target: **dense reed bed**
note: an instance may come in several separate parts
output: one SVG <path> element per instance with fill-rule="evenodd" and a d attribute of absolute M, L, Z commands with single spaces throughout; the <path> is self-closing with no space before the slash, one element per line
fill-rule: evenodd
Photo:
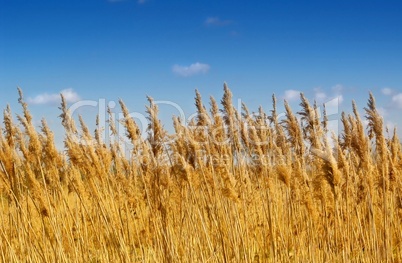
<path fill-rule="evenodd" d="M 301 95 L 300 111 L 295 114 L 285 100 L 285 118 L 278 118 L 276 97 L 272 96 L 272 109 L 266 113 L 262 108 L 252 115 L 244 104 L 240 113 L 233 105 L 231 92 L 226 85 L 220 105 L 212 96 L 207 107 L 197 91 L 195 101 L 198 116 L 187 125 L 174 116 L 174 134 L 168 134 L 158 117 L 158 107 L 150 97 L 147 109 L 149 123 L 146 140 L 124 103 L 120 101 L 121 111 L 125 118 L 120 120 L 132 147 L 129 157 L 124 153 L 114 117 L 110 109 L 108 127 L 113 136 L 104 142 L 100 124 L 92 135 L 81 117 L 77 126 L 63 97 L 60 109 L 60 117 L 66 133 L 64 151 L 57 151 L 53 134 L 43 119 L 40 130 L 35 127 L 21 91 L 19 101 L 23 112 L 15 119 L 9 107 L 4 110 L 0 136 L 0 261 L 7 262 L 402 262 L 402 155 L 401 144 L 395 130 L 388 136 L 384 131 L 383 121 L 376 108 L 374 96 L 369 95 L 364 118 L 360 116 L 355 103 L 351 114 L 342 113 L 340 120 L 341 132 L 337 135 L 328 129 L 328 118 L 325 112 Z"/>

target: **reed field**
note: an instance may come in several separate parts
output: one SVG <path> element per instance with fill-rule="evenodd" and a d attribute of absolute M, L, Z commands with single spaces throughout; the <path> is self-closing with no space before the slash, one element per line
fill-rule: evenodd
<path fill-rule="evenodd" d="M 286 100 L 284 117 L 278 118 L 277 99 L 273 95 L 271 108 L 251 113 L 245 104 L 240 111 L 232 104 L 232 92 L 224 84 L 224 94 L 220 102 L 211 97 L 206 101 L 196 90 L 195 99 L 197 115 L 189 124 L 173 116 L 174 132 L 167 132 L 158 116 L 158 107 L 149 96 L 146 111 L 149 122 L 148 130 L 143 134 L 124 102 L 120 100 L 120 110 L 125 117 L 119 121 L 125 129 L 125 138 L 120 138 L 114 115 L 109 108 L 108 139 L 103 140 L 105 131 L 96 119 L 97 128 L 93 133 L 81 118 L 74 119 L 65 100 L 61 95 L 60 119 L 65 131 L 64 149 L 57 149 L 52 132 L 45 121 L 37 129 L 20 89 L 19 98 L 22 115 L 14 115 L 9 107 L 5 105 L 0 135 L 0 262 L 273 262 L 402 262 L 402 148 L 396 130 L 386 131 L 382 118 L 376 109 L 375 100 L 372 94 L 367 94 L 367 105 L 360 109 L 353 103 L 352 113 L 339 113 L 339 132 L 329 130 L 329 120 L 324 107 L 308 101 L 304 95 L 300 93 L 300 106 L 293 112 Z M 122 141 L 129 141 L 132 148 L 128 156 L 122 147 Z"/>

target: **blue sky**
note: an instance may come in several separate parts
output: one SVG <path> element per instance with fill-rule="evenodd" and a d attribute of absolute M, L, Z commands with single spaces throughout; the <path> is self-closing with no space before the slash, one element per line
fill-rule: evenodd
<path fill-rule="evenodd" d="M 69 97 L 71 104 L 80 100 L 95 100 L 104 99 L 108 102 L 122 98 L 132 112 L 143 112 L 147 94 L 156 100 L 171 101 L 180 106 L 188 117 L 194 112 L 193 100 L 195 87 L 199 89 L 207 104 L 210 94 L 220 99 L 224 82 L 228 83 L 236 100 L 241 99 L 254 111 L 260 104 L 268 111 L 271 106 L 271 96 L 274 92 L 279 99 L 289 99 L 294 106 L 294 111 L 298 110 L 295 98 L 299 91 L 303 92 L 312 100 L 317 99 L 323 103 L 339 97 L 340 109 L 349 111 L 352 98 L 362 109 L 366 104 L 369 90 L 373 92 L 388 125 L 401 124 L 402 95 L 402 1 L 269 1 L 220 1 L 100 0 L 44 0 L 40 1 L 0 0 L 0 104 L 3 110 L 8 103 L 18 113 L 16 86 L 21 87 L 36 119 L 46 117 L 56 130 L 58 125 L 57 94 L 63 92 Z M 169 127 L 170 115 L 178 113 L 170 106 L 165 104 L 161 106 L 163 120 Z M 91 118 L 95 109 L 80 112 Z"/>

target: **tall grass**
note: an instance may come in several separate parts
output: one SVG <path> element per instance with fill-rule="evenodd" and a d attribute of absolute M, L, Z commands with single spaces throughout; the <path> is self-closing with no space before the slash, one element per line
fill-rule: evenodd
<path fill-rule="evenodd" d="M 111 139 L 104 142 L 98 116 L 94 135 L 90 131 L 81 117 L 77 126 L 68 109 L 65 99 L 61 97 L 61 120 L 66 132 L 63 152 L 58 151 L 55 145 L 54 136 L 44 120 L 39 130 L 35 129 L 28 106 L 19 90 L 22 113 L 14 120 L 10 107 L 5 107 L 0 135 L 0 261 L 5 262 L 402 262 L 402 148 L 395 129 L 389 138 L 384 133 L 383 121 L 376 108 L 374 96 L 370 94 L 364 116 L 368 123 L 366 132 L 355 102 L 352 114 L 342 113 L 342 131 L 338 136 L 328 130 L 328 120 L 325 110 L 320 114 L 318 105 L 313 105 L 301 94 L 300 110 L 295 114 L 285 100 L 285 118 L 279 122 L 276 96 L 272 97 L 272 109 L 269 114 L 261 108 L 253 115 L 243 103 L 241 113 L 233 106 L 231 90 L 225 85 L 221 106 L 211 97 L 209 112 L 197 90 L 195 97 L 197 117 L 186 126 L 178 117 L 173 117 L 175 133 L 169 135 L 158 118 L 158 107 L 149 96 L 146 110 L 149 122 L 147 137 L 143 135 L 124 102 L 119 101 L 124 117 L 121 121 L 132 147 L 130 156 L 125 155 L 112 111 L 108 110 Z"/>

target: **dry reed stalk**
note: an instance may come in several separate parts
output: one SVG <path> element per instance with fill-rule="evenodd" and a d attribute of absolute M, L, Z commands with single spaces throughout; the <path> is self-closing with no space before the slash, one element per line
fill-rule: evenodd
<path fill-rule="evenodd" d="M 142 148 L 143 144 L 141 136 L 141 132 L 139 128 L 132 117 L 130 115 L 129 111 L 126 106 L 122 100 L 118 100 L 123 114 L 124 119 L 119 121 L 122 121 L 124 128 L 125 126 L 126 134 L 127 138 L 130 139 L 131 143 L 133 147 L 132 151 L 132 155 L 135 157 L 140 156 L 140 154 L 143 150 Z M 142 160 L 145 161 L 147 160 Z"/>
<path fill-rule="evenodd" d="M 388 250 L 390 246 L 389 241 L 390 240 L 389 235 L 388 210 L 389 203 L 387 196 L 387 192 L 390 187 L 389 183 L 390 183 L 388 161 L 388 150 L 383 132 L 383 119 L 379 114 L 376 108 L 374 96 L 371 92 L 368 102 L 368 106 L 365 110 L 367 115 L 365 116 L 368 121 L 368 138 L 371 139 L 375 136 L 376 142 L 376 149 L 378 157 L 377 166 L 379 169 L 378 173 L 379 173 L 382 184 L 383 206 L 383 240 L 384 244 L 383 253 L 385 259 L 389 262 L 389 254 Z"/>
<path fill-rule="evenodd" d="M 304 136 L 311 145 L 311 148 L 321 150 L 322 146 L 320 139 L 322 139 L 323 135 L 322 129 L 320 123 L 316 106 L 313 108 L 310 104 L 307 98 L 306 98 L 302 92 L 300 95 L 301 101 L 300 105 L 303 110 L 297 113 L 301 116 L 301 124 L 303 127 L 303 132 Z"/>
<path fill-rule="evenodd" d="M 229 141 L 232 147 L 232 151 L 235 152 L 239 152 L 240 148 L 239 132 L 238 127 L 239 114 L 235 108 L 232 103 L 232 98 L 233 96 L 226 83 L 224 83 L 224 94 L 221 103 L 223 107 L 222 111 L 224 114 L 223 119 L 228 129 L 228 135 L 230 140 Z"/>
<path fill-rule="evenodd" d="M 153 98 L 152 98 L 148 96 L 147 98 L 149 102 L 150 106 L 146 106 L 146 111 L 148 115 L 149 125 L 147 131 L 148 129 L 148 143 L 149 141 L 152 147 L 152 151 L 154 158 L 158 159 L 162 154 L 164 150 L 164 146 L 165 142 L 164 141 L 166 137 L 167 133 L 163 127 L 163 126 L 157 115 L 158 115 L 159 110 L 157 106 L 154 102 Z"/>
<path fill-rule="evenodd" d="M 282 124 L 281 126 L 278 120 L 277 107 L 277 100 L 274 93 L 272 97 L 272 98 L 272 105 L 273 109 L 271 111 L 271 116 L 268 117 L 270 121 L 274 124 L 273 127 L 273 131 L 274 131 L 273 135 L 275 136 L 276 144 L 281 150 L 281 155 L 287 155 L 289 151 L 289 147 L 286 141 L 286 136 Z"/>
<path fill-rule="evenodd" d="M 2 261 L 149 262 L 256 262 L 264 262 L 381 261 L 400 262 L 402 258 L 399 248 L 402 243 L 401 227 L 402 201 L 402 148 L 395 129 L 391 138 L 385 139 L 382 121 L 371 93 L 366 109 L 369 131 L 367 136 L 355 103 L 352 116 L 342 113 L 341 119 L 344 129 L 339 136 L 332 135 L 333 144 L 329 139 L 330 132 L 325 107 L 322 121 L 316 104 L 310 105 L 306 97 L 301 96 L 301 123 L 285 100 L 286 119 L 279 123 L 275 96 L 272 97 L 273 109 L 269 117 L 260 106 L 256 114 L 250 114 L 246 104 L 242 104 L 242 118 L 233 106 L 231 93 L 225 84 L 221 111 L 215 99 L 211 98 L 210 117 L 198 91 L 195 97 L 196 117 L 187 126 L 176 117 L 172 119 L 176 133 L 168 135 L 157 116 L 158 108 L 150 97 L 147 109 L 149 123 L 148 136 L 145 140 L 124 104 L 120 101 L 124 117 L 122 121 L 134 150 L 128 159 L 124 154 L 112 111 L 108 109 L 110 129 L 113 139 L 103 140 L 103 131 L 97 116 L 95 135 L 91 134 L 82 117 L 79 132 L 62 96 L 61 117 L 66 132 L 65 143 L 66 157 L 55 148 L 53 134 L 43 119 L 40 134 L 33 125 L 32 117 L 20 91 L 20 102 L 24 113 L 18 117 L 21 124 L 14 124 L 9 106 L 4 112 L 4 128 L 0 128 L 0 220 L 3 227 L 0 233 L 0 257 Z M 309 157 L 306 150 L 315 148 L 316 157 Z M 54 176 L 56 186 L 52 188 L 47 176 Z M 375 137 L 375 144 L 369 144 Z"/>
<path fill-rule="evenodd" d="M 303 132 L 296 117 L 293 113 L 287 101 L 285 99 L 284 104 L 286 111 L 286 119 L 282 122 L 288 134 L 291 147 L 292 148 L 294 149 L 296 156 L 298 156 L 300 161 L 300 165 L 302 166 L 302 169 L 306 169 L 304 167 L 305 160 L 304 162 L 305 148 L 303 140 Z"/>

